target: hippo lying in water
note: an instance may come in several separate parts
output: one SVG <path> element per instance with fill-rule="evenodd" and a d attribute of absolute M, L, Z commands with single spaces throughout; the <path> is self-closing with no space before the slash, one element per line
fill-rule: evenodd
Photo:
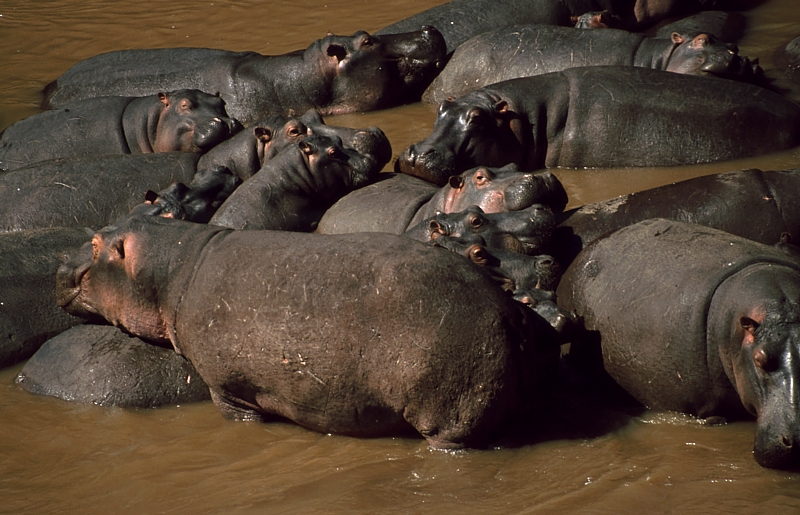
<path fill-rule="evenodd" d="M 396 170 L 437 183 L 474 166 L 500 166 L 514 162 L 525 168 L 641 167 L 695 164 L 758 155 L 792 147 L 800 144 L 800 106 L 766 89 L 736 81 L 698 77 L 642 68 L 602 66 L 569 69 L 559 72 L 501 82 L 469 93 L 458 99 L 442 102 L 431 136 L 406 149 L 396 162 Z"/>
<path fill-rule="evenodd" d="M 603 365 L 608 374 L 638 401 L 650 408 L 679 411 L 705 418 L 715 416 L 734 418 L 751 415 L 758 418 L 754 449 L 755 459 L 764 467 L 787 469 L 800 469 L 800 391 L 796 388 L 800 351 L 800 264 L 784 255 L 780 250 L 700 225 L 653 218 L 620 230 L 591 243 L 566 270 L 557 291 L 560 305 L 583 318 L 586 329 L 599 335 Z"/>
<path fill-rule="evenodd" d="M 394 434 L 414 428 L 436 449 L 484 445 L 507 416 L 540 399 L 558 361 L 558 347 L 539 339 L 533 331 L 531 313 L 496 286 L 488 276 L 457 255 L 388 233 L 327 236 L 279 231 L 238 231 L 158 217 L 129 217 L 118 227 L 104 229 L 58 270 L 57 291 L 60 305 L 73 314 L 104 318 L 138 337 L 169 343 L 191 361 L 210 388 L 212 399 L 225 417 L 241 420 L 265 420 L 277 414 L 316 431 L 366 437 Z"/>
<path fill-rule="evenodd" d="M 313 43 L 305 50 L 278 56 L 267 56 L 252 52 L 240 52 L 195 48 L 182 48 L 116 51 L 99 55 L 79 62 L 45 88 L 44 108 L 60 107 L 80 99 L 112 95 L 134 96 L 151 94 L 164 89 L 196 88 L 220 94 L 232 116 L 247 124 L 274 114 L 287 114 L 315 108 L 323 114 L 338 114 L 379 109 L 417 100 L 435 75 L 440 71 L 445 55 L 445 42 L 436 29 L 417 25 L 412 32 L 377 37 L 361 31 L 349 36 L 330 35 Z"/>
<path fill-rule="evenodd" d="M 323 234 L 337 234 L 357 232 L 385 232 L 401 234 L 439 213 L 454 213 L 463 211 L 472 206 L 479 206 L 484 213 L 524 210 L 535 204 L 543 204 L 555 212 L 561 212 L 567 203 L 567 194 L 559 180 L 549 171 L 534 173 L 522 173 L 515 165 L 499 168 L 478 167 L 450 178 L 440 189 L 427 182 L 402 174 L 381 174 L 377 182 L 347 195 L 325 212 L 316 231 Z"/>
<path fill-rule="evenodd" d="M 566 27 L 534 25 L 515 25 L 479 35 L 462 44 L 453 55 L 444 69 L 423 94 L 423 102 L 438 104 L 450 97 L 457 97 L 487 85 L 515 78 L 538 75 L 576 67 L 610 65 L 642 67 L 693 75 L 707 75 L 753 81 L 763 78 L 763 72 L 757 63 L 739 55 L 736 45 L 719 43 L 713 35 L 704 33 L 673 34 L 668 38 L 651 38 L 643 35 L 615 29 L 591 30 L 577 30 Z"/>
<path fill-rule="evenodd" d="M 154 153 L 175 151 L 204 153 L 243 128 L 239 122 L 228 117 L 223 99 L 197 90 L 179 90 L 145 97 L 104 97 L 75 102 L 61 108 L 37 114 L 24 119 L 7 128 L 0 138 L 0 170 L 13 170 L 50 159 L 107 154 Z"/>

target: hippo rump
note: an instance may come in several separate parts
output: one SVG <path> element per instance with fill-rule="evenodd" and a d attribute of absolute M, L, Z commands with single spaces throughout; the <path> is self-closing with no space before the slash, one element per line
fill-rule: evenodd
<path fill-rule="evenodd" d="M 58 270 L 58 303 L 74 315 L 100 316 L 142 338 L 169 343 L 192 362 L 210 388 L 212 399 L 225 417 L 241 420 L 266 420 L 277 415 L 317 431 L 364 437 L 401 433 L 413 427 L 436 449 L 484 445 L 506 417 L 541 398 L 558 358 L 558 347 L 536 336 L 528 310 L 497 287 L 489 276 L 460 256 L 396 235 L 368 233 L 330 236 L 279 231 L 235 231 L 172 219 L 132 216 L 118 226 L 104 229 Z"/>
<path fill-rule="evenodd" d="M 566 168 L 676 166 L 747 157 L 790 148 L 800 143 L 800 107 L 776 93 L 747 83 L 632 67 L 599 66 L 569 69 L 559 72 L 505 81 L 471 92 L 455 100 L 442 102 L 431 135 L 406 149 L 396 161 L 396 170 L 436 182 L 475 166 L 499 166 L 514 162 L 527 169 L 562 167 Z"/>
<path fill-rule="evenodd" d="M 520 172 L 515 165 L 498 168 L 477 167 L 450 178 L 440 189 L 428 182 L 403 174 L 382 173 L 376 182 L 346 195 L 325 212 L 315 232 L 323 234 L 340 234 L 358 232 L 386 232 L 394 234 L 402 234 L 440 213 L 457 213 L 476 205 L 485 213 L 525 210 L 536 204 L 546 205 L 554 212 L 562 212 L 567 203 L 567 194 L 559 180 L 549 171 L 530 173 Z"/>
<path fill-rule="evenodd" d="M 314 230 L 326 210 L 342 196 L 371 182 L 379 172 L 375 157 L 342 147 L 341 138 L 312 135 L 285 149 L 265 165 L 261 170 L 235 190 L 221 205 L 210 219 L 209 223 L 233 229 L 266 229 L 310 232 Z"/>
<path fill-rule="evenodd" d="M 0 234 L 0 368 L 8 367 L 30 357 L 46 340 L 81 322 L 80 318 L 71 316 L 58 308 L 55 302 L 55 275 L 63 255 L 76 250 L 91 239 L 93 233 L 81 228 L 52 228 Z"/>
<path fill-rule="evenodd" d="M 695 75 L 707 75 L 753 81 L 763 78 L 763 70 L 746 57 L 739 56 L 736 45 L 719 43 L 712 34 L 699 32 L 687 33 L 673 33 L 665 38 L 651 38 L 644 35 L 616 29 L 592 30 L 577 30 L 566 27 L 535 25 L 514 25 L 475 36 L 460 46 L 442 71 L 423 94 L 423 102 L 438 104 L 450 97 L 457 97 L 487 85 L 515 78 L 538 75 L 576 67 L 609 65 L 642 67 Z"/>
<path fill-rule="evenodd" d="M 37 114 L 24 119 L 7 128 L 0 139 L 0 169 L 12 170 L 50 159 L 106 154 L 135 154 L 177 151 L 184 152 L 206 152 L 243 128 L 239 122 L 228 117 L 223 99 L 197 90 L 179 90 L 142 97 L 103 97 L 74 102 L 57 109 Z"/>
<path fill-rule="evenodd" d="M 445 43 L 440 33 L 432 28 L 419 25 L 407 33 L 377 37 L 361 31 L 349 36 L 329 35 L 312 43 L 307 49 L 278 56 L 267 56 L 256 53 L 196 48 L 180 48 L 114 51 L 83 60 L 46 87 L 43 108 L 59 107 L 81 99 L 108 95 L 143 96 L 167 89 L 195 88 L 220 94 L 232 116 L 247 124 L 274 114 L 285 114 L 316 108 L 323 114 L 338 114 L 378 109 L 418 100 L 422 92 L 441 68 L 445 54 Z"/>
<path fill-rule="evenodd" d="M 460 45 L 476 35 L 513 24 L 536 24 L 570 26 L 574 25 L 578 17 L 589 12 L 605 11 L 608 16 L 618 21 L 620 28 L 634 30 L 656 22 L 669 15 L 700 10 L 702 2 L 689 0 L 513 0 L 500 2 L 491 0 L 452 0 L 385 27 L 375 33 L 379 35 L 394 34 L 414 30 L 423 25 L 435 26 L 443 35 L 447 45 L 447 53 L 451 54 Z"/>
<path fill-rule="evenodd" d="M 603 365 L 608 374 L 639 402 L 653 409 L 679 411 L 702 417 L 738 418 L 751 415 L 758 418 L 754 449 L 755 458 L 765 468 L 800 469 L 800 394 L 797 390 L 800 324 L 800 264 L 774 248 L 707 227 L 662 219 L 651 219 L 629 226 L 593 242 L 580 254 L 564 274 L 557 291 L 560 306 L 582 317 L 587 330 L 599 338 Z"/>
<path fill-rule="evenodd" d="M 800 191 L 800 170 L 766 171 L 750 169 L 703 176 L 587 205 L 565 212 L 557 230 L 554 248 L 558 249 L 559 261 L 569 264 L 580 250 L 599 237 L 648 218 L 664 218 L 708 226 L 768 245 L 776 244 L 785 233 L 794 241 L 800 241 L 800 204 L 796 192 Z"/>
<path fill-rule="evenodd" d="M 210 400 L 208 388 L 190 362 L 169 348 L 156 346 L 124 333 L 117 327 L 106 325 L 83 324 L 74 327 L 48 340 L 27 362 L 14 380 L 21 388 L 32 393 L 56 397 L 70 401 L 131 408 L 149 408 Z"/>

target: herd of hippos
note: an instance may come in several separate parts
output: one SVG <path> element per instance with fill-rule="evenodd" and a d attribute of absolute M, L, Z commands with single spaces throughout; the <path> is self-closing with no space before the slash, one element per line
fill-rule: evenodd
<path fill-rule="evenodd" d="M 195 48 L 115 51 L 81 61 L 44 88 L 44 111 L 7 127 L 0 140 L 0 367 L 28 360 L 15 382 L 28 391 L 94 404 L 145 407 L 211 399 L 225 417 L 237 420 L 288 419 L 313 430 L 359 437 L 419 432 L 433 448 L 483 447 L 496 440 L 507 421 L 534 414 L 551 396 L 567 366 L 595 391 L 621 389 L 645 407 L 688 413 L 709 421 L 756 417 L 755 458 L 764 467 L 800 470 L 800 253 L 791 241 L 800 239 L 800 171 L 738 170 L 681 182 L 565 211 L 568 194 L 549 168 L 680 166 L 752 156 L 800 146 L 800 107 L 773 89 L 756 61 L 740 55 L 729 31 L 737 12 L 700 10 L 701 1 L 453 0 L 371 34 L 328 35 L 301 51 L 278 56 Z M 392 147 L 381 129 L 326 126 L 322 116 L 386 108 L 419 100 L 440 105 L 431 135 L 399 153 L 392 173 L 379 173 L 392 159 Z M 800 43 L 786 45 L 787 75 L 800 68 Z M 635 32 L 669 16 L 679 18 L 651 37 Z M 718 0 L 716 7 L 736 9 L 733 0 Z"/>

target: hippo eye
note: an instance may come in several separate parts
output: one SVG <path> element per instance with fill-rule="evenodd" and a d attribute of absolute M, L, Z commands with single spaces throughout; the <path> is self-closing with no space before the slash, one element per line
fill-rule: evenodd
<path fill-rule="evenodd" d="M 304 133 L 301 131 L 299 127 L 292 125 L 288 130 L 289 135 L 294 136 L 298 136 Z"/>
<path fill-rule="evenodd" d="M 481 217 L 474 215 L 469 218 L 469 223 L 472 228 L 479 228 L 483 226 L 484 225 L 483 220 Z"/>
<path fill-rule="evenodd" d="M 363 36 L 361 43 L 361 46 L 372 46 L 374 45 L 374 41 L 371 37 L 367 36 Z"/>
<path fill-rule="evenodd" d="M 187 110 L 191 109 L 192 105 L 190 101 L 186 99 L 183 99 L 180 103 L 179 108 L 182 110 Z"/>
<path fill-rule="evenodd" d="M 347 158 L 346 154 L 336 147 L 329 147 L 327 151 L 328 156 L 334 159 L 344 160 L 348 159 Z"/>

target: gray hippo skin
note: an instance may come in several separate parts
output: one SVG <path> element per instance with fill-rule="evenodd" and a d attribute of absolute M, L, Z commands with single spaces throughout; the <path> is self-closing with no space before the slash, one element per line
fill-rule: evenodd
<path fill-rule="evenodd" d="M 477 35 L 460 46 L 442 71 L 423 94 L 422 101 L 437 105 L 449 97 L 457 97 L 490 84 L 520 77 L 531 76 L 585 66 L 601 66 L 608 65 L 641 67 L 694 75 L 706 75 L 754 81 L 763 77 L 763 71 L 746 57 L 739 57 L 736 46 L 718 42 L 713 35 L 701 32 L 685 33 L 673 33 L 665 38 L 652 38 L 618 29 L 581 30 L 565 27 L 534 25 L 516 25 Z"/>
<path fill-rule="evenodd" d="M 229 113 L 246 125 L 273 114 L 288 114 L 316 108 L 323 114 L 339 114 L 384 108 L 418 100 L 422 92 L 441 69 L 445 55 L 445 44 L 440 32 L 420 24 L 407 33 L 377 37 L 361 31 L 349 36 L 330 35 L 314 42 L 305 50 L 278 56 L 267 56 L 252 52 L 237 52 L 198 48 L 180 48 L 116 51 L 99 55 L 79 62 L 45 88 L 44 108 L 60 107 L 77 100 L 101 96 L 144 96 L 163 90 L 194 88 L 218 94 L 225 100 Z"/>
<path fill-rule="evenodd" d="M 699 177 L 583 206 L 564 213 L 557 229 L 555 247 L 560 262 L 569 264 L 579 251 L 599 237 L 648 218 L 665 218 L 708 226 L 771 246 L 780 241 L 783 234 L 788 234 L 793 241 L 800 241 L 800 199 L 796 193 L 800 190 L 800 170 L 768 171 L 749 169 Z"/>
<path fill-rule="evenodd" d="M 530 330 L 529 310 L 506 295 L 487 275 L 457 255 L 405 238 L 387 234 L 316 235 L 281 231 L 235 231 L 159 217 L 130 217 L 117 227 L 104 229 L 58 270 L 58 302 L 70 313 L 102 317 L 142 338 L 170 343 L 192 362 L 210 388 L 213 400 L 225 417 L 241 420 L 266 420 L 277 414 L 316 431 L 366 437 L 401 433 L 412 427 L 425 437 L 433 448 L 483 446 L 506 417 L 540 398 L 557 363 L 558 347 L 540 340 Z"/>
<path fill-rule="evenodd" d="M 662 219 L 650 219 L 622 229 L 590 244 L 566 270 L 557 291 L 560 306 L 582 317 L 587 330 L 599 335 L 603 366 L 610 376 L 639 402 L 653 409 L 679 411 L 702 417 L 758 417 L 753 455 L 763 467 L 787 469 L 800 469 L 800 394 L 796 387 L 800 354 L 800 264 L 774 248 L 704 226 Z"/>
<path fill-rule="evenodd" d="M 442 102 L 431 135 L 406 149 L 396 161 L 395 170 L 435 182 L 475 166 L 500 166 L 514 162 L 526 169 L 562 167 L 566 168 L 676 166 L 747 157 L 790 148 L 800 143 L 800 107 L 775 93 L 756 86 L 735 81 L 678 74 L 644 68 L 602 66 L 579 68 L 501 82 L 469 93 L 455 100 Z"/>
<path fill-rule="evenodd" d="M 210 400 L 208 388 L 189 361 L 175 353 L 173 349 L 156 346 L 124 333 L 118 328 L 106 325 L 83 324 L 72 328 L 48 340 L 31 358 L 16 377 L 16 383 L 25 390 L 35 394 L 52 396 L 70 401 L 131 408 L 149 408 Z"/>
<path fill-rule="evenodd" d="M 81 322 L 81 319 L 71 316 L 59 309 L 55 301 L 55 275 L 64 254 L 74 251 L 91 239 L 91 233 L 82 228 L 54 228 L 4 234 L 0 234 L 0 368 L 8 367 L 29 357 L 49 338 Z"/>
<path fill-rule="evenodd" d="M 800 36 L 788 42 L 785 46 L 778 49 L 775 53 L 775 61 L 776 67 L 783 70 L 786 77 L 795 82 L 800 84 Z"/>
<path fill-rule="evenodd" d="M 343 147 L 340 138 L 313 135 L 284 150 L 266 164 L 259 172 L 236 189 L 222 204 L 208 223 L 235 229 L 262 229 L 300 231 L 306 232 L 313 231 L 326 210 L 335 202 L 347 193 L 368 184 L 379 172 L 376 161 L 373 157 Z"/>
<path fill-rule="evenodd" d="M 0 139 L 0 169 L 13 170 L 50 159 L 110 154 L 135 154 L 177 151 L 204 153 L 243 128 L 239 122 L 228 117 L 223 100 L 216 96 L 194 90 L 180 90 L 143 97 L 105 97 L 75 102 L 61 108 L 37 114 L 24 119 L 7 128 Z"/>
<path fill-rule="evenodd" d="M 463 211 L 472 206 L 479 206 L 485 213 L 524 210 L 536 204 L 543 204 L 555 212 L 562 212 L 567 202 L 567 194 L 559 180 L 549 171 L 530 173 L 521 172 L 515 165 L 498 168 L 478 167 L 464 172 L 459 176 L 448 177 L 440 189 L 426 181 L 404 174 L 381 174 L 376 182 L 347 195 L 334 204 L 322 217 L 316 231 L 322 234 L 339 234 L 357 232 L 388 232 L 394 234 L 401 234 L 439 213 L 451 213 Z"/>

